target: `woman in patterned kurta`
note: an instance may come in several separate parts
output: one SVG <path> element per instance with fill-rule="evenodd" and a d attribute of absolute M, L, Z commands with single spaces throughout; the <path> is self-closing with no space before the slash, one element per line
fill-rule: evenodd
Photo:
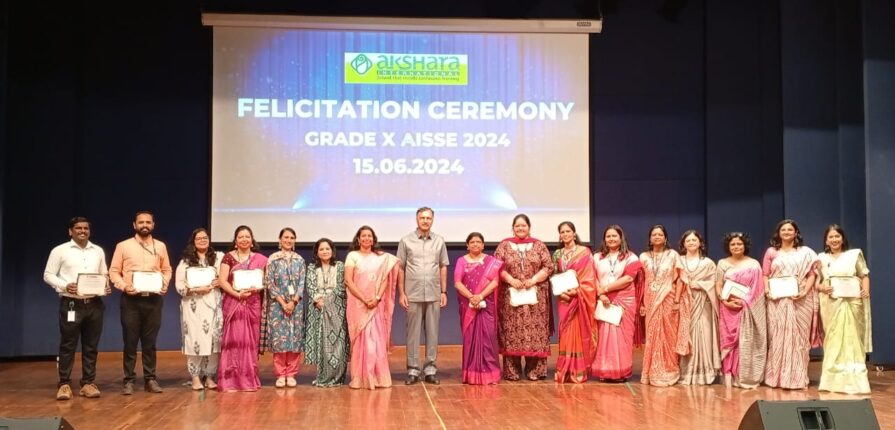
<path fill-rule="evenodd" d="M 304 316 L 302 310 L 302 302 L 305 284 L 305 263 L 303 258 L 293 251 L 296 235 L 293 229 L 287 227 L 281 230 L 279 237 L 280 250 L 269 256 L 265 279 L 267 291 L 265 318 L 262 322 L 262 351 L 269 349 L 273 352 L 274 369 L 277 379 L 274 385 L 278 388 L 296 386 L 295 376 L 297 375 L 302 358 L 304 327 Z"/>
<path fill-rule="evenodd" d="M 515 382 L 523 375 L 530 380 L 546 379 L 547 371 L 547 359 L 550 353 L 550 338 L 553 333 L 552 305 L 548 279 L 554 268 L 549 251 L 544 243 L 529 236 L 530 222 L 526 215 L 520 214 L 513 219 L 514 237 L 503 240 L 496 249 L 495 256 L 504 263 L 498 295 L 499 307 L 499 325 L 498 338 L 504 365 L 504 379 Z M 514 306 L 510 303 L 510 288 L 521 289 L 536 288 L 537 304 Z M 526 357 L 525 368 L 522 367 L 522 357 Z"/>
<path fill-rule="evenodd" d="M 682 294 L 690 296 L 691 322 L 689 330 L 691 349 L 691 353 L 681 358 L 681 374 L 680 383 L 686 385 L 708 385 L 713 383 L 721 367 L 719 344 L 718 313 L 717 297 L 715 292 L 716 264 L 706 256 L 705 245 L 702 237 L 696 230 L 688 230 L 681 238 L 679 250 L 681 254 L 679 258 L 680 278 L 684 290 Z"/>
<path fill-rule="evenodd" d="M 182 259 L 176 268 L 175 283 L 177 291 L 182 297 L 180 305 L 182 337 L 182 351 L 187 357 L 189 372 L 192 378 L 192 390 L 202 390 L 203 386 L 212 389 L 217 388 L 215 381 L 220 353 L 221 334 L 223 322 L 221 303 L 222 298 L 217 277 L 208 285 L 188 285 L 186 277 L 187 268 L 210 267 L 219 272 L 223 253 L 217 252 L 211 247 L 207 230 L 202 227 L 192 231 L 191 237 L 183 253 Z"/>
<path fill-rule="evenodd" d="M 768 359 L 765 371 L 765 384 L 769 386 L 793 389 L 806 389 L 809 383 L 808 373 L 809 351 L 812 346 L 820 346 L 820 332 L 818 316 L 818 300 L 814 285 L 818 258 L 814 251 L 804 245 L 796 222 L 787 218 L 779 223 L 771 240 L 771 247 L 767 249 L 763 259 L 762 269 L 768 288 L 768 336 L 769 342 Z M 799 291 L 796 297 L 776 298 L 771 295 L 769 279 L 791 277 L 796 277 Z"/>
<path fill-rule="evenodd" d="M 307 315 L 307 324 L 305 336 L 305 363 L 316 365 L 317 375 L 312 384 L 318 387 L 330 387 L 342 385 L 345 380 L 349 355 L 348 332 L 346 316 L 346 292 L 344 282 L 344 263 L 336 260 L 335 248 L 332 241 L 324 238 L 317 241 L 314 247 L 314 261 L 308 268 L 306 279 L 307 296 L 309 301 Z"/>
<path fill-rule="evenodd" d="M 819 255 L 820 263 L 820 280 L 817 285 L 820 293 L 820 310 L 825 332 L 823 366 L 818 390 L 854 394 L 863 394 L 870 393 L 866 362 L 866 354 L 872 351 L 870 306 L 869 301 L 869 271 L 861 249 L 849 249 L 847 238 L 842 228 L 834 224 L 827 228 L 824 235 L 825 243 L 825 252 Z M 830 282 L 832 277 L 852 277 L 857 279 L 861 287 L 860 297 L 834 297 Z"/>
<path fill-rule="evenodd" d="M 682 295 L 678 281 L 680 268 L 678 266 L 679 254 L 667 246 L 667 230 L 661 225 L 655 225 L 650 229 L 649 238 L 650 250 L 641 254 L 640 258 L 646 278 L 643 304 L 646 326 L 646 342 L 644 350 L 641 383 L 657 386 L 669 386 L 675 384 L 680 377 L 679 356 L 689 355 L 689 334 L 690 322 L 689 295 Z"/>
<path fill-rule="evenodd" d="M 263 285 L 253 285 L 244 290 L 236 290 L 233 285 L 234 279 L 234 272 L 242 270 L 264 270 L 267 264 L 267 258 L 258 252 L 258 246 L 249 227 L 240 225 L 234 233 L 233 250 L 223 256 L 219 278 L 222 291 L 226 293 L 222 301 L 222 310 L 224 319 L 221 344 L 221 355 L 218 373 L 218 390 L 223 391 L 257 391 L 260 387 L 258 364 L 262 297 L 264 293 Z"/>

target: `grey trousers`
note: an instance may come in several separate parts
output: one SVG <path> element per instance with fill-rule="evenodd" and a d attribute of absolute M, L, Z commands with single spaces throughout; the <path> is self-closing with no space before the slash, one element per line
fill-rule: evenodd
<path fill-rule="evenodd" d="M 438 342 L 438 335 L 440 312 L 440 304 L 437 300 L 432 302 L 410 302 L 407 310 L 406 327 L 406 339 L 407 367 L 409 375 L 420 376 L 420 370 L 419 348 L 420 340 L 421 326 L 425 320 L 426 347 L 426 360 L 423 369 L 423 375 L 435 375 L 437 371 L 436 363 Z"/>

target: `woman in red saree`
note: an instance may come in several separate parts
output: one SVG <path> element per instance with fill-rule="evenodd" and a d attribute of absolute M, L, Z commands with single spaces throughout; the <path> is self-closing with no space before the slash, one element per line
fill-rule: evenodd
<path fill-rule="evenodd" d="M 680 276 L 679 254 L 668 246 L 666 228 L 661 225 L 655 225 L 649 231 L 649 250 L 640 255 L 640 260 L 644 267 L 645 281 L 643 312 L 646 324 L 646 337 L 641 378 L 641 383 L 649 385 L 664 387 L 674 385 L 680 377 L 680 357 L 690 354 L 690 339 L 689 335 L 690 319 L 689 295 L 682 295 L 681 285 L 678 281 Z"/>
<path fill-rule="evenodd" d="M 347 301 L 347 318 L 351 356 L 350 360 L 351 388 L 374 389 L 378 387 L 391 387 L 392 383 L 389 367 L 388 356 L 392 318 L 394 307 L 394 291 L 401 273 L 397 257 L 381 251 L 378 246 L 378 241 L 371 227 L 362 226 L 355 235 L 350 252 L 345 260 L 345 284 L 349 293 Z"/>
<path fill-rule="evenodd" d="M 623 307 L 623 315 L 618 325 L 603 321 L 597 320 L 597 350 L 591 369 L 592 376 L 608 382 L 624 382 L 633 375 L 633 349 L 644 342 L 643 322 L 639 312 L 643 296 L 643 271 L 641 262 L 635 254 L 629 251 L 622 227 L 616 225 L 611 225 L 605 229 L 600 250 L 593 255 L 597 274 L 597 306 L 617 305 Z"/>
<path fill-rule="evenodd" d="M 559 319 L 559 337 L 558 356 L 554 378 L 556 382 L 561 383 L 568 381 L 575 383 L 586 382 L 589 368 L 593 360 L 596 342 L 596 327 L 594 319 L 596 296 L 596 278 L 594 266 L 592 262 L 590 249 L 581 245 L 574 224 L 566 220 L 558 225 L 559 237 L 563 247 L 554 251 L 553 258 L 556 273 L 574 271 L 579 287 L 563 293 L 559 297 L 558 309 Z"/>
<path fill-rule="evenodd" d="M 497 303 L 496 290 L 499 276 L 503 263 L 495 257 L 484 254 L 484 240 L 481 233 L 474 232 L 469 234 L 466 241 L 469 253 L 457 260 L 454 273 L 455 287 L 458 292 L 460 318 L 463 341 L 462 366 L 462 383 L 474 385 L 498 384 L 501 374 L 498 359 L 497 330 Z"/>

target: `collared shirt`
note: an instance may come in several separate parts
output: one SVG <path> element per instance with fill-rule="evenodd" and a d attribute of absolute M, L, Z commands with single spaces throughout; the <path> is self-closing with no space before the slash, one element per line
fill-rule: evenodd
<path fill-rule="evenodd" d="M 55 289 L 57 293 L 64 296 L 83 299 L 88 297 L 69 293 L 65 290 L 68 284 L 77 282 L 78 274 L 83 273 L 97 273 L 106 275 L 108 272 L 104 252 L 102 248 L 88 241 L 85 247 L 81 248 L 74 240 L 56 246 L 50 253 L 45 269 L 43 279 L 47 284 Z"/>
<path fill-rule="evenodd" d="M 116 246 L 109 270 L 110 279 L 114 286 L 120 290 L 124 290 L 126 286 L 132 284 L 133 272 L 138 271 L 154 271 L 161 272 L 163 279 L 163 284 L 166 288 L 172 276 L 172 269 L 166 247 L 164 243 L 153 238 L 144 244 L 135 234 L 135 237 L 119 242 Z"/>
<path fill-rule="evenodd" d="M 403 263 L 405 274 L 405 293 L 409 302 L 427 302 L 438 301 L 441 295 L 440 274 L 440 267 L 449 265 L 449 260 L 444 238 L 430 231 L 427 235 L 423 235 L 418 229 L 400 239 L 398 246 L 397 256 Z"/>

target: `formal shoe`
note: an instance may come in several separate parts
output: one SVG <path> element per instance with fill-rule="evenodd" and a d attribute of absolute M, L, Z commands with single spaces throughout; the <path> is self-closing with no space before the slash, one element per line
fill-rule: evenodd
<path fill-rule="evenodd" d="M 191 385 L 191 389 L 195 391 L 200 391 L 204 389 L 204 386 L 198 376 L 193 376 L 192 379 Z"/>
<path fill-rule="evenodd" d="M 98 398 L 102 395 L 96 384 L 90 383 L 81 387 L 80 392 L 79 390 L 79 395 L 88 398 Z"/>
<path fill-rule="evenodd" d="M 56 400 L 70 400 L 72 397 L 72 391 L 70 385 L 66 384 L 62 384 L 58 389 L 56 395 Z"/>
<path fill-rule="evenodd" d="M 427 383 L 435 385 L 439 385 L 440 383 L 439 379 L 434 374 L 432 375 L 426 375 L 423 380 Z"/>
<path fill-rule="evenodd" d="M 405 385 L 412 385 L 418 383 L 420 380 L 419 376 L 415 375 L 408 375 L 408 376 L 405 382 Z"/>
<path fill-rule="evenodd" d="M 155 393 L 162 393 L 163 391 L 162 389 L 156 380 L 152 379 L 150 380 L 146 380 L 145 383 L 144 388 L 146 392 Z"/>
<path fill-rule="evenodd" d="M 217 388 L 217 384 L 215 382 L 211 377 L 207 377 L 205 383 L 205 387 L 208 389 L 215 389 Z"/>
<path fill-rule="evenodd" d="M 286 384 L 286 381 L 284 377 L 278 377 L 275 383 L 275 387 L 278 388 L 284 388 Z"/>
<path fill-rule="evenodd" d="M 286 386 L 291 387 L 296 387 L 297 385 L 297 381 L 292 377 L 287 377 L 286 382 Z"/>
<path fill-rule="evenodd" d="M 122 395 L 132 395 L 134 392 L 134 386 L 133 382 L 126 382 L 124 385 L 122 392 Z"/>

